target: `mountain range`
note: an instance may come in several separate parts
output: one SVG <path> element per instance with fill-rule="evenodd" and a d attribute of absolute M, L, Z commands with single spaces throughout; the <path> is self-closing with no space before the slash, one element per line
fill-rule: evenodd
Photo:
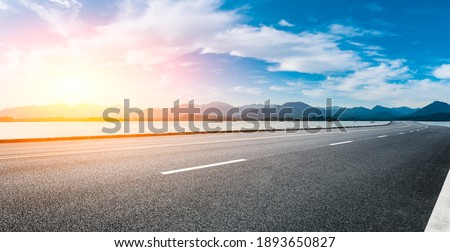
<path fill-rule="evenodd" d="M 370 109 L 362 107 L 356 107 L 350 108 L 338 107 L 326 108 L 314 107 L 302 102 L 288 102 L 282 105 L 270 105 L 278 114 L 278 116 L 274 115 L 271 119 L 283 119 L 288 120 L 309 118 L 314 120 L 335 119 L 339 116 L 339 120 L 368 120 L 373 121 L 380 120 L 384 121 L 389 120 L 443 121 L 450 121 L 450 105 L 444 102 L 436 101 L 422 108 L 413 108 L 405 107 L 389 108 L 378 105 Z M 56 104 L 45 106 L 32 106 L 8 108 L 0 111 L 0 121 L 71 121 L 102 120 L 102 112 L 109 107 L 86 104 L 82 104 L 71 106 L 64 104 Z M 253 104 L 241 106 L 239 108 L 240 113 L 233 114 L 231 118 L 225 113 L 235 106 L 221 102 L 212 102 L 212 103 L 201 105 L 195 105 L 196 108 L 200 108 L 200 114 L 209 109 L 209 111 L 219 111 L 224 116 L 218 116 L 213 112 L 207 119 L 198 114 L 195 116 L 195 120 L 212 119 L 237 119 L 246 111 L 253 110 L 249 117 L 261 120 L 267 117 L 260 110 L 265 106 L 262 104 Z M 155 108 L 149 115 L 148 110 L 143 110 L 145 119 L 161 120 L 163 111 L 161 108 Z M 115 118 L 123 118 L 123 106 L 114 106 L 120 109 L 120 113 L 116 114 Z M 180 120 L 187 120 L 187 115 L 182 115 Z M 186 108 L 187 104 L 181 104 L 180 108 Z M 173 116 L 169 113 L 168 119 L 172 120 Z M 286 110 L 290 108 L 294 109 L 292 113 Z M 136 119 L 137 114 L 133 114 L 132 119 Z M 254 114 L 256 108 L 258 112 Z M 309 111 L 309 115 L 304 114 Z"/>

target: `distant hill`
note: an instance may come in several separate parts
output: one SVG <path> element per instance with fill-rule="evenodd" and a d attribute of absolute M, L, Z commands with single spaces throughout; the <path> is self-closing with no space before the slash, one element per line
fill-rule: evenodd
<path fill-rule="evenodd" d="M 234 107 L 234 106 L 231 105 L 226 103 L 220 102 L 212 102 L 207 104 L 202 105 L 198 105 L 198 106 L 200 109 L 201 113 L 202 113 L 209 108 L 216 108 L 221 111 L 224 116 L 230 109 Z"/>
<path fill-rule="evenodd" d="M 371 116 L 372 112 L 372 111 L 366 108 L 362 107 L 355 107 L 353 108 L 347 108 L 340 118 L 346 120 L 344 119 L 351 120 L 357 120 L 361 119 L 362 120 L 366 120 Z"/>
<path fill-rule="evenodd" d="M 103 111 L 108 107 L 86 104 L 82 104 L 71 106 L 64 104 L 56 104 L 45 106 L 33 106 L 9 108 L 0 111 L 0 121 L 6 122 L 13 121 L 20 121 L 35 120 L 39 121 L 78 120 L 82 121 L 91 120 L 102 120 Z M 384 121 L 391 120 L 411 120 L 434 121 L 450 121 L 450 105 L 444 102 L 436 101 L 420 109 L 405 107 L 389 108 L 378 105 L 370 109 L 362 107 L 347 108 L 338 119 L 342 120 L 380 120 Z M 336 106 L 332 108 L 326 108 L 314 107 L 302 102 L 288 102 L 281 105 L 270 105 L 278 112 L 287 108 L 292 108 L 294 112 L 283 115 L 279 118 L 275 115 L 270 116 L 273 119 L 306 119 L 307 117 L 319 120 L 324 120 L 326 115 L 332 115 L 331 111 L 335 111 L 339 109 L 345 109 Z M 195 115 L 194 120 L 240 119 L 239 114 L 234 114 L 232 118 L 226 116 L 227 112 L 235 106 L 221 102 L 212 102 L 212 103 L 194 106 L 200 109 L 201 113 L 208 110 L 222 113 L 222 117 L 217 116 L 213 113 L 207 118 L 199 114 Z M 144 110 L 144 119 L 162 120 L 162 108 L 154 108 L 153 115 Z M 265 105 L 261 104 L 252 104 L 238 107 L 242 113 L 242 111 L 249 108 L 260 109 Z M 259 110 L 257 114 L 250 117 L 260 119 L 267 119 L 265 115 Z M 123 118 L 123 107 L 119 106 L 115 106 L 122 111 L 118 114 L 111 114 L 116 118 Z M 185 114 L 181 116 L 180 120 L 188 120 L 189 116 Z M 139 119 L 135 113 L 131 115 L 132 120 Z M 174 120 L 169 107 L 169 120 Z M 186 108 L 188 104 L 181 104 L 180 108 Z M 304 115 L 306 110 L 314 114 Z"/>
<path fill-rule="evenodd" d="M 444 102 L 436 101 L 411 114 L 410 116 L 423 116 L 440 113 L 450 113 L 450 105 Z"/>
<path fill-rule="evenodd" d="M 405 115 L 413 113 L 417 111 L 419 109 L 414 109 L 406 107 L 394 108 L 389 108 L 378 105 L 373 108 L 372 107 L 372 112 L 375 113 L 386 113 L 394 115 Z"/>
<path fill-rule="evenodd" d="M 301 102 L 290 102 L 280 105 L 270 104 L 271 108 L 274 108 L 277 114 L 278 114 L 281 110 L 283 114 L 279 114 L 280 118 L 292 118 L 290 119 L 297 118 L 302 118 L 304 114 L 305 110 L 313 108 L 315 108 L 305 103 Z M 243 111 L 245 109 L 260 109 L 265 107 L 265 105 L 263 104 L 249 104 L 251 105 L 246 105 L 238 107 Z M 267 119 L 265 114 L 263 114 L 261 110 L 257 113 L 256 118 L 261 119 Z M 293 113 L 289 113 L 288 114 L 286 109 L 292 109 Z M 277 118 L 277 116 L 272 114 L 271 118 Z M 316 108 L 317 109 L 321 111 L 323 110 Z"/>
<path fill-rule="evenodd" d="M 399 115 L 406 115 L 411 114 L 419 110 L 418 108 L 411 108 L 407 107 L 403 106 L 405 107 L 391 108 L 391 109 L 393 112 Z"/>
<path fill-rule="evenodd" d="M 285 108 L 293 108 L 293 112 L 294 112 L 292 115 L 293 118 L 302 118 L 304 115 L 305 110 L 306 110 L 313 107 L 303 102 L 288 102 L 278 107 L 279 110 Z"/>
<path fill-rule="evenodd" d="M 429 121 L 446 121 L 450 120 L 450 105 L 444 102 L 436 101 L 426 106 L 411 114 L 407 115 L 402 118 L 412 120 Z"/>
<path fill-rule="evenodd" d="M 374 107 L 373 107 L 371 111 L 374 112 L 383 113 L 387 113 L 396 114 L 398 113 L 394 111 L 390 108 L 385 107 L 378 105 Z"/>

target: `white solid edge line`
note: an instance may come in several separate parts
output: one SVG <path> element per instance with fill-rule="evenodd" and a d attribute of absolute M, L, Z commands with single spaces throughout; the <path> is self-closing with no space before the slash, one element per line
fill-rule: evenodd
<path fill-rule="evenodd" d="M 25 158 L 48 157 L 55 156 L 68 155 L 79 154 L 98 153 L 119 151 L 128 150 L 132 150 L 149 149 L 163 147 L 188 146 L 186 145 L 208 144 L 229 142 L 242 141 L 257 140 L 277 138 L 296 137 L 301 137 L 308 136 L 308 134 L 297 134 L 293 135 L 282 135 L 263 137 L 248 138 L 228 139 L 209 141 L 194 142 L 153 145 L 133 146 L 102 149 L 96 149 L 80 151 L 71 151 L 43 153 L 29 154 L 22 154 L 10 156 L 0 156 L 0 160 L 22 159 Z M 358 130 L 352 131 L 347 131 L 350 133 L 355 133 L 381 130 L 385 130 L 385 128 L 377 128 L 375 129 Z M 336 132 L 331 132 L 319 133 L 322 135 L 341 133 L 338 131 Z M 391 129 L 400 128 L 406 128 L 410 126 L 409 124 L 405 123 L 408 126 L 394 127 Z"/>
<path fill-rule="evenodd" d="M 207 168 L 229 164 L 241 162 L 248 161 L 245 159 L 237 159 L 239 160 L 235 160 L 223 162 L 211 164 L 198 166 L 188 168 L 184 168 L 175 170 L 161 172 L 161 174 L 166 175 L 183 172 L 195 170 Z"/>
<path fill-rule="evenodd" d="M 340 145 L 354 142 L 352 141 L 343 141 L 345 142 L 340 142 L 328 144 L 331 146 Z"/>
<path fill-rule="evenodd" d="M 450 172 L 449 172 L 442 188 L 435 205 L 429 220 L 425 229 L 425 232 L 450 232 L 450 210 L 449 212 L 450 204 Z"/>
<path fill-rule="evenodd" d="M 384 138 L 388 136 L 386 135 L 380 135 L 382 136 L 377 136 L 377 138 Z"/>

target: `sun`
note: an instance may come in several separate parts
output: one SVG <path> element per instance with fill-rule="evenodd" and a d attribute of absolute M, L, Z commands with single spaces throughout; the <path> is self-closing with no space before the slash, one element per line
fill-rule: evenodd
<path fill-rule="evenodd" d="M 42 78 L 37 82 L 41 83 L 38 92 L 41 98 L 53 103 L 63 103 L 68 105 L 87 104 L 102 104 L 107 102 L 111 95 L 120 94 L 116 87 L 118 83 L 122 83 L 122 77 L 110 77 L 112 76 L 117 76 L 108 71 L 96 71 L 93 66 L 91 70 L 87 70 L 83 68 L 68 68 L 55 74 L 50 72 L 42 74 Z"/>
<path fill-rule="evenodd" d="M 64 83 L 63 82 L 63 87 L 68 93 L 75 94 L 81 94 L 84 88 L 84 83 L 76 80 L 70 80 Z"/>
<path fill-rule="evenodd" d="M 86 94 L 88 91 L 89 86 L 89 82 L 86 80 L 81 79 L 77 78 L 71 78 L 61 82 L 60 87 L 60 98 L 63 102 L 68 104 L 71 105 L 75 105 L 79 103 L 85 98 Z"/>

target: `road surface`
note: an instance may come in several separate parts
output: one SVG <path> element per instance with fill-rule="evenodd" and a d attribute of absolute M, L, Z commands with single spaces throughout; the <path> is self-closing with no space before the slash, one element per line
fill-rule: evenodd
<path fill-rule="evenodd" d="M 394 122 L 388 126 L 349 129 L 348 133 L 338 131 L 315 133 L 298 132 L 294 133 L 273 132 L 185 135 L 175 136 L 0 144 L 0 231 L 424 231 L 440 193 L 450 167 L 450 128 L 425 125 L 413 122 Z"/>

